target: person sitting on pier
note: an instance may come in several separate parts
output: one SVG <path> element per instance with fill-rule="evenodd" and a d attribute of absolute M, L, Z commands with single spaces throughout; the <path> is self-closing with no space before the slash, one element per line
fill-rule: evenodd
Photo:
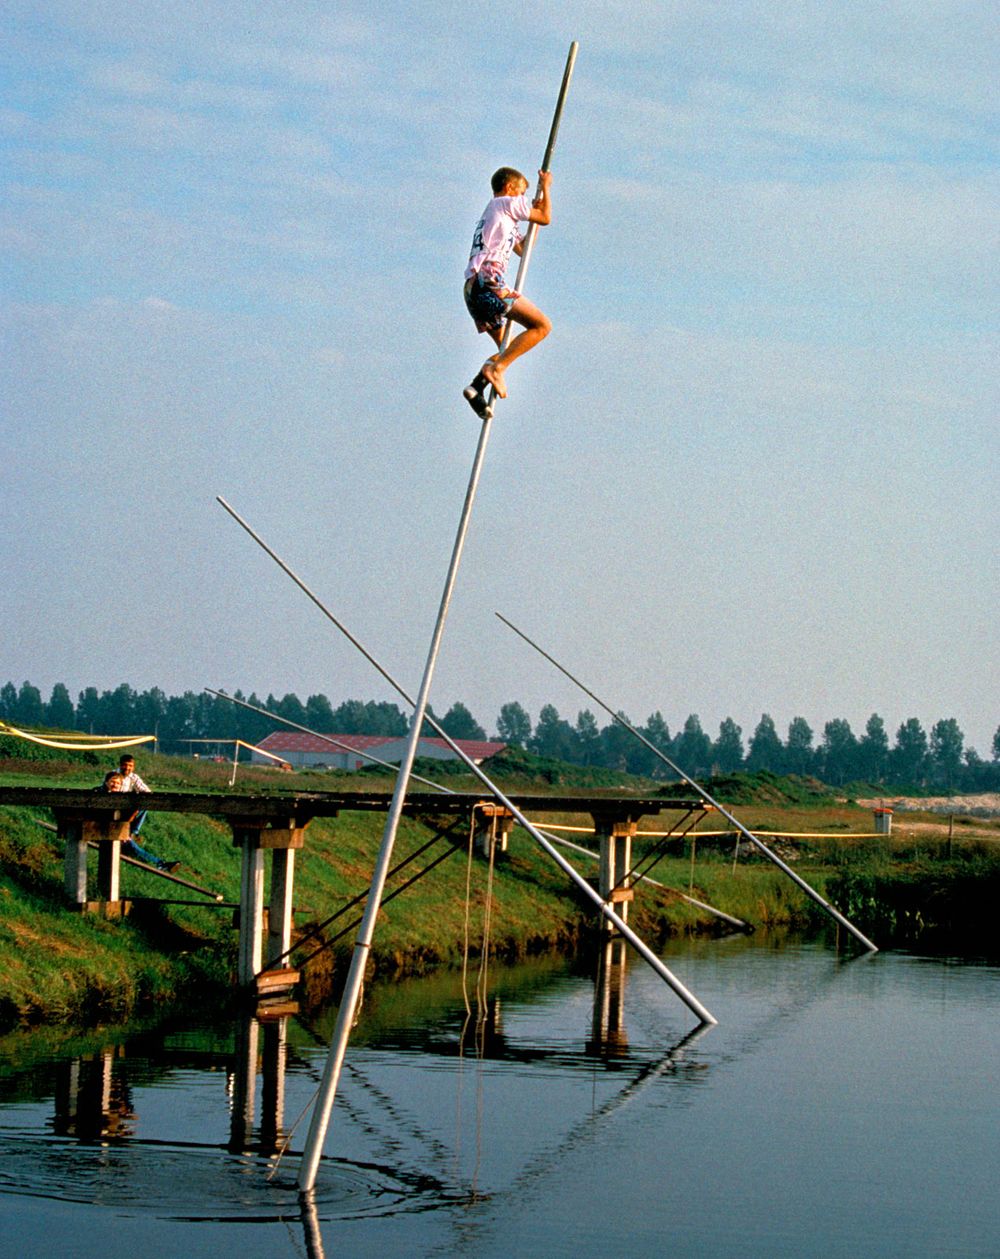
<path fill-rule="evenodd" d="M 150 794 L 151 790 L 135 770 L 135 760 L 131 754 L 123 753 L 119 762 L 119 772 L 123 780 L 122 791 L 128 793 L 137 792 Z M 130 839 L 135 840 L 147 816 L 146 810 L 139 810 L 133 817 L 130 823 Z"/>
<path fill-rule="evenodd" d="M 135 833 L 131 828 L 136 815 L 129 819 L 130 829 L 130 838 L 122 843 L 122 854 L 169 873 L 174 873 L 182 863 L 178 861 L 166 861 L 140 846 L 132 837 Z M 112 793 L 119 793 L 126 790 L 124 784 L 127 780 L 119 770 L 112 770 L 107 773 L 102 784 L 93 790 L 97 792 Z"/>

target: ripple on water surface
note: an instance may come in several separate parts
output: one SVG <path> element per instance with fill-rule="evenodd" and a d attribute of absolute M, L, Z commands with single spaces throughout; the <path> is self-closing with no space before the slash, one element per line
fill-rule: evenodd
<path fill-rule="evenodd" d="M 296 1161 L 269 1178 L 275 1159 L 256 1155 L 232 1154 L 222 1148 L 130 1140 L 126 1143 L 83 1144 L 35 1132 L 21 1132 L 8 1128 L 0 1131 L 0 1193 L 111 1208 L 121 1214 L 153 1214 L 162 1218 L 193 1221 L 274 1222 L 300 1216 L 301 1202 L 295 1179 Z M 316 1214 L 324 1220 L 351 1219 L 433 1209 L 456 1197 L 430 1176 L 410 1175 L 383 1166 L 330 1158 L 324 1160 L 314 1199 Z"/>

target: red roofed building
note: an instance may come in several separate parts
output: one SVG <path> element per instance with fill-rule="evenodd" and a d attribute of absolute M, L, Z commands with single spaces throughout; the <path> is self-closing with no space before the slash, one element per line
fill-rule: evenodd
<path fill-rule="evenodd" d="M 408 736 L 331 735 L 327 737 L 293 731 L 276 731 L 259 742 L 260 748 L 282 758 L 294 767 L 321 767 L 355 771 L 373 762 L 370 757 L 392 764 L 399 764 L 403 757 Z M 496 741 L 455 740 L 456 744 L 477 764 L 503 750 L 507 744 Z M 451 761 L 459 759 L 443 738 L 421 737 L 417 747 L 416 756 Z M 252 754 L 251 761 L 258 764 L 272 763 L 266 758 Z"/>

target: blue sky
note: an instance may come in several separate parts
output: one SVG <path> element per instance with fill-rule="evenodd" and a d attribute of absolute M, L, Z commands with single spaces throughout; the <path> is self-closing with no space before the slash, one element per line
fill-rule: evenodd
<path fill-rule="evenodd" d="M 953 716 L 983 755 L 997 726 L 997 15 L 988 3 L 712 3 L 509 5 L 473 13 L 466 4 L 143 4 L 11 0 L 2 17 L 2 494 L 5 590 L 0 680 L 184 690 L 204 687 L 389 699 L 386 686 L 220 510 L 215 495 L 229 499 L 412 691 L 419 682 L 479 430 L 459 391 L 485 353 L 460 303 L 463 262 L 496 165 L 538 168 L 569 42 L 582 44 L 554 164 L 555 223 L 540 234 L 527 290 L 555 323 L 553 337 L 510 372 L 511 396 L 498 413 L 432 699 L 439 712 L 460 698 L 490 730 L 502 702 L 553 703 L 572 721 L 586 702 L 493 618 L 499 608 L 636 721 L 659 708 L 673 730 L 695 711 L 711 734 L 728 714 L 749 734 L 765 709 L 778 724 L 846 717 L 858 733 L 873 710 L 894 730 L 905 719 Z"/>

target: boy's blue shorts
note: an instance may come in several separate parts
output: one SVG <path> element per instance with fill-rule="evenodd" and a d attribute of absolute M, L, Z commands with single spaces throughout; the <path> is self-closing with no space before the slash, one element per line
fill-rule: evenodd
<path fill-rule="evenodd" d="M 465 282 L 464 297 L 467 308 L 481 333 L 500 326 L 506 321 L 511 309 L 519 294 L 503 285 L 485 279 L 482 273 L 478 273 Z"/>

